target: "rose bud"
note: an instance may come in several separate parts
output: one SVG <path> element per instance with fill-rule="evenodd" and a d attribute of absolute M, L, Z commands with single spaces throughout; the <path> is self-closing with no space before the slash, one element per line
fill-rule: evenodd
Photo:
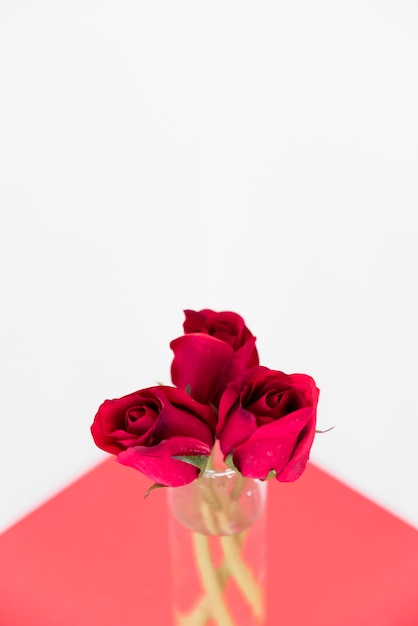
<path fill-rule="evenodd" d="M 217 406 L 221 395 L 229 382 L 247 370 L 257 365 L 259 361 L 257 350 L 255 344 L 256 339 L 246 326 L 242 316 L 232 312 L 215 312 L 208 309 L 200 311 L 185 310 L 184 335 L 172 341 L 170 345 L 174 353 L 174 357 L 171 368 L 171 375 L 173 384 L 182 389 L 189 389 L 192 397 L 198 401 L 206 404 L 211 403 Z"/>
<path fill-rule="evenodd" d="M 157 386 L 135 392 L 118 399 L 106 400 L 99 408 L 91 428 L 93 439 L 98 447 L 117 456 L 117 461 L 140 471 L 158 484 L 168 486 L 179 486 L 192 482 L 199 474 L 199 469 L 191 464 L 172 458 L 178 456 L 209 456 L 213 446 L 216 417 L 212 407 L 200 404 L 191 398 L 185 391 L 167 386 Z"/>
<path fill-rule="evenodd" d="M 218 435 L 225 460 L 230 455 L 235 466 L 244 476 L 261 479 L 269 478 L 274 476 L 281 482 L 291 482 L 300 477 L 306 466 L 315 434 L 316 414 L 319 392 L 313 379 L 305 374 L 288 374 L 260 366 L 248 371 L 228 385 L 220 401 L 218 419 Z"/>
<path fill-rule="evenodd" d="M 252 334 L 246 326 L 242 317 L 236 313 L 227 311 L 221 312 L 216 312 L 209 309 L 205 309 L 200 311 L 185 310 L 185 320 L 183 326 L 185 334 L 196 333 L 204 333 L 226 342 L 236 351 L 240 349 L 248 340 L 253 338 Z M 251 366 L 258 364 L 257 350 L 253 347 L 253 362 Z"/>

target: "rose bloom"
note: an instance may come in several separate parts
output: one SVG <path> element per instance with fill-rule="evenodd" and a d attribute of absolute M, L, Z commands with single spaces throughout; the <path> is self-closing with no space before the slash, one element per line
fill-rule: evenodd
<path fill-rule="evenodd" d="M 247 327 L 242 317 L 234 312 L 215 312 L 209 309 L 199 311 L 185 310 L 184 335 L 172 341 L 170 346 L 174 353 L 174 357 L 171 367 L 171 375 L 173 384 L 182 389 L 188 388 L 192 397 L 202 403 L 218 406 L 219 400 L 228 383 L 247 370 L 257 365 L 259 361 L 257 350 L 255 346 L 256 339 Z"/>
<path fill-rule="evenodd" d="M 220 401 L 218 420 L 218 435 L 224 458 L 231 454 L 234 465 L 244 476 L 261 479 L 266 479 L 272 471 L 279 481 L 288 482 L 296 480 L 303 472 L 308 460 L 315 433 L 316 423 L 316 414 L 319 392 L 313 379 L 305 374 L 288 374 L 259 366 L 248 371 L 228 385 Z"/>
<path fill-rule="evenodd" d="M 117 461 L 140 471 L 156 483 L 167 486 L 179 486 L 192 482 L 199 474 L 199 468 L 171 457 L 176 456 L 209 456 L 213 446 L 216 418 L 213 408 L 198 403 L 182 390 L 166 386 L 157 386 L 135 392 L 118 399 L 106 400 L 99 408 L 91 428 L 93 439 L 98 447 L 117 456 Z"/>

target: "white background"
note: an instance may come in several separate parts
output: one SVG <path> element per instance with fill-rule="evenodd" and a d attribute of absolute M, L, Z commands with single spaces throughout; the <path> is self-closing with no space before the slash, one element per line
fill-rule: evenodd
<path fill-rule="evenodd" d="M 311 455 L 315 462 L 410 523 L 418 524 L 417 473 L 417 332 L 418 84 L 418 7 L 414 1 L 253 1 L 37 0 L 0 0 L 0 360 L 1 401 L 0 529 L 4 529 L 106 457 L 91 440 L 89 428 L 99 403 L 160 381 L 169 383 L 170 339 L 182 334 L 183 308 L 239 311 L 257 338 L 261 362 L 271 368 L 312 374 L 321 390 L 318 427 L 336 429 L 317 437 Z"/>

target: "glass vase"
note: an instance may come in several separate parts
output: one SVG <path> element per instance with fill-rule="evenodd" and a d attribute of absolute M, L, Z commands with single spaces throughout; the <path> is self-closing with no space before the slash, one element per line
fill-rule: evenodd
<path fill-rule="evenodd" d="M 174 625 L 179 626 L 265 626 L 265 505 L 268 483 L 246 477 L 228 468 L 207 470 L 195 481 L 182 487 L 167 489 L 170 518 L 169 526 L 172 575 Z"/>

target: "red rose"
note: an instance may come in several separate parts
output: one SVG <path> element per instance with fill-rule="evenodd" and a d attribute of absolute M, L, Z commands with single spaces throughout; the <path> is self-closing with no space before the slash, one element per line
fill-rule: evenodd
<path fill-rule="evenodd" d="M 213 446 L 216 417 L 212 407 L 199 404 L 184 391 L 173 387 L 157 386 L 132 393 L 119 399 L 107 400 L 100 406 L 90 431 L 97 446 L 106 451 L 117 455 L 117 460 L 142 472 L 156 483 L 168 486 L 180 486 L 193 481 L 199 475 L 199 469 L 187 463 L 171 458 L 175 456 L 209 456 Z"/>
<path fill-rule="evenodd" d="M 246 326 L 242 316 L 232 312 L 216 312 L 206 309 L 198 312 L 189 310 L 185 310 L 184 335 L 172 341 L 170 345 L 174 353 L 174 357 L 171 368 L 172 383 L 183 389 L 189 388 L 191 396 L 198 401 L 204 403 L 211 403 L 217 406 L 221 395 L 229 382 L 247 370 L 257 365 L 259 361 L 257 350 L 255 344 L 256 339 Z"/>
<path fill-rule="evenodd" d="M 307 463 L 315 432 L 316 422 L 316 414 L 319 392 L 312 377 L 302 374 L 287 374 L 264 367 L 257 366 L 229 384 L 220 401 L 218 420 L 218 434 L 221 448 L 225 458 L 232 453 L 232 460 L 237 469 L 245 476 L 255 478 L 264 479 L 274 470 L 277 480 L 284 482 L 295 481 L 303 472 Z"/>
<path fill-rule="evenodd" d="M 209 309 L 205 309 L 200 311 L 185 310 L 185 320 L 183 326 L 185 334 L 196 333 L 204 333 L 226 342 L 233 347 L 234 351 L 240 349 L 248 340 L 253 338 L 252 334 L 246 326 L 242 317 L 236 313 L 227 311 L 221 312 L 216 312 Z M 254 365 L 258 364 L 257 352 L 254 347 Z"/>

